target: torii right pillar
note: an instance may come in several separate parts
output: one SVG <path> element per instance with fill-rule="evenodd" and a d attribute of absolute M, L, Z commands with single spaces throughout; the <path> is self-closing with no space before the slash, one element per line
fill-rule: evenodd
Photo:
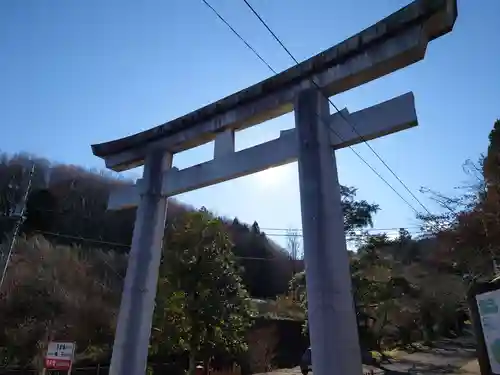
<path fill-rule="evenodd" d="M 317 89 L 308 89 L 298 94 L 295 104 L 295 119 L 298 143 L 298 163 L 304 249 L 308 303 L 308 318 L 312 357 L 313 375 L 362 375 L 362 367 L 357 325 L 352 290 L 350 268 L 345 236 L 341 198 L 335 156 L 330 140 L 329 102 Z"/>

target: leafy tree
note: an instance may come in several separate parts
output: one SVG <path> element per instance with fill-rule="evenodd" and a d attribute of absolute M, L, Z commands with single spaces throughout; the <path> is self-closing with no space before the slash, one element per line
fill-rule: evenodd
<path fill-rule="evenodd" d="M 473 278 L 490 277 L 495 273 L 494 261 L 500 257 L 500 120 L 497 120 L 490 134 L 487 155 L 475 163 L 469 161 L 464 164 L 464 170 L 470 179 L 469 183 L 460 190 L 460 194 L 450 197 L 431 191 L 432 198 L 442 206 L 445 213 L 438 215 L 421 217 L 429 236 L 435 237 L 440 246 L 438 254 L 442 263 L 448 263 L 463 275 L 467 275 Z"/>
<path fill-rule="evenodd" d="M 288 283 L 290 279 L 292 266 L 289 256 L 286 252 L 275 244 L 263 233 L 258 234 L 251 228 L 238 222 L 233 222 L 229 227 L 229 234 L 231 239 L 234 244 L 233 252 L 240 259 L 237 259 L 238 264 L 243 267 L 243 281 L 251 297 L 267 299 L 275 297 L 286 292 Z"/>
<path fill-rule="evenodd" d="M 254 234 L 259 235 L 260 233 L 260 228 L 257 222 L 255 220 L 253 224 L 252 223 L 251 232 Z"/>
<path fill-rule="evenodd" d="M 358 249 L 359 259 L 366 263 L 368 262 L 370 266 L 378 265 L 381 261 L 379 248 L 389 246 L 393 243 L 385 232 L 380 234 L 366 235 L 362 240 L 360 245 Z"/>
<path fill-rule="evenodd" d="M 492 129 L 489 135 L 489 144 L 486 157 L 483 164 L 483 175 L 488 189 L 498 189 L 500 186 L 500 120 L 496 120 Z"/>
<path fill-rule="evenodd" d="M 421 284 L 427 283 L 428 289 L 422 285 L 423 291 L 419 305 L 426 338 L 431 339 L 438 333 L 443 334 L 451 329 L 450 325 L 456 327 L 455 331 L 461 332 L 464 307 L 464 283 L 479 279 L 489 279 L 496 273 L 495 264 L 500 256 L 500 120 L 496 120 L 490 133 L 487 154 L 481 157 L 477 163 L 467 161 L 464 165 L 464 169 L 469 179 L 468 183 L 460 189 L 456 196 L 450 196 L 430 191 L 432 197 L 443 209 L 443 214 L 422 216 L 423 226 L 436 244 L 436 250 L 433 255 L 433 262 L 449 273 L 445 279 L 439 280 L 437 274 L 430 274 Z M 439 332 L 435 332 L 435 327 L 439 327 Z"/>
<path fill-rule="evenodd" d="M 398 235 L 397 242 L 402 243 L 406 243 L 412 239 L 412 237 L 408 230 L 404 228 L 400 228 L 398 232 Z"/>
<path fill-rule="evenodd" d="M 357 230 L 373 225 L 373 220 L 372 222 L 373 215 L 379 211 L 379 206 L 376 204 L 371 204 L 364 200 L 355 200 L 357 189 L 353 187 L 341 186 L 340 188 L 344 221 L 344 229 L 347 235 L 353 234 Z"/>
<path fill-rule="evenodd" d="M 361 344 L 364 349 L 381 351 L 385 341 L 396 332 L 399 337 L 395 340 L 402 340 L 406 343 L 410 342 L 411 331 L 418 329 L 417 324 L 419 317 L 419 306 L 417 302 L 421 297 L 421 288 L 408 279 L 405 274 L 406 266 L 395 258 L 400 245 L 400 239 L 391 240 L 384 234 L 366 236 L 357 253 L 350 254 L 353 294 L 358 323 L 358 330 Z M 299 295 L 299 303 L 307 312 L 306 280 L 304 272 L 295 275 L 290 285 L 290 289 Z M 307 332 L 307 320 L 304 326 L 304 331 Z M 429 284 L 424 287 L 429 288 Z"/>
<path fill-rule="evenodd" d="M 153 334 L 153 350 L 154 354 L 185 350 L 189 351 L 189 373 L 193 374 L 197 360 L 209 361 L 216 352 L 224 352 L 236 355 L 246 350 L 245 333 L 250 324 L 251 311 L 232 250 L 232 245 L 222 222 L 214 218 L 207 210 L 203 209 L 197 212 L 187 213 L 177 218 L 167 229 L 166 246 L 163 257 Z"/>

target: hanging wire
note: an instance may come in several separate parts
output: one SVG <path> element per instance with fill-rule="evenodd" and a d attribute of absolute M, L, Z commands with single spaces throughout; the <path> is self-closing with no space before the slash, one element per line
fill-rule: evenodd
<path fill-rule="evenodd" d="M 277 74 L 276 70 L 272 68 L 270 64 L 259 54 L 256 51 L 229 23 L 207 0 L 202 0 L 203 3 L 234 33 L 273 73 Z M 370 169 L 405 203 L 417 214 L 420 212 L 406 199 L 372 166 L 355 150 L 350 146 L 347 147 Z M 271 29 L 267 25 L 260 16 L 251 6 L 248 2 L 244 0 L 247 5 L 251 8 L 254 13 L 278 42 L 293 59 L 298 64 L 300 63 L 295 59 L 291 53 Z M 403 185 L 424 209 L 430 214 L 430 211 L 418 199 L 388 165 L 384 160 L 383 163 L 390 171 Z M 342 141 L 344 141 L 343 137 L 328 124 L 317 114 L 323 124 L 327 126 L 330 131 L 334 134 Z M 331 100 L 325 96 L 328 101 L 332 104 L 337 111 L 347 123 L 353 126 Z M 363 142 L 369 146 L 372 151 L 381 159 L 381 157 L 375 151 L 359 133 L 355 127 L 353 128 Z M 320 88 L 314 80 L 310 80 L 319 90 L 323 94 Z"/>

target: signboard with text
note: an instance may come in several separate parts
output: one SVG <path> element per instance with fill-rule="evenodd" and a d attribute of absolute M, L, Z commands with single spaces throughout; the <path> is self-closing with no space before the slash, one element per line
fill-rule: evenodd
<path fill-rule="evenodd" d="M 480 321 L 483 333 L 484 340 L 491 370 L 495 374 L 500 374 L 500 295 L 500 291 L 499 289 L 487 292 L 476 295 L 477 302 Z"/>
<path fill-rule="evenodd" d="M 487 282 L 481 281 L 473 282 L 468 292 L 468 300 L 475 336 L 477 339 L 477 354 L 481 375 L 500 375 L 500 278 L 495 279 Z"/>
<path fill-rule="evenodd" d="M 48 346 L 47 352 L 45 358 L 45 368 L 55 370 L 69 371 L 72 365 L 75 347 L 75 343 L 71 342 L 50 342 Z"/>

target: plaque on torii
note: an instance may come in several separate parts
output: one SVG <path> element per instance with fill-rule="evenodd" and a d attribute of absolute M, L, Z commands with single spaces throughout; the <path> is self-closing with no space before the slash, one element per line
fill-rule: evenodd
<path fill-rule="evenodd" d="M 103 158 L 108 168 L 119 172 L 144 164 L 144 175 L 135 186 L 120 187 L 110 195 L 108 208 L 114 210 L 137 206 L 137 214 L 115 337 L 110 375 L 137 375 L 145 373 L 165 223 L 168 197 L 298 160 L 309 322 L 314 375 L 340 374 L 345 375 L 361 375 L 361 358 L 351 286 L 350 271 L 345 239 L 341 201 L 334 150 L 393 133 L 417 125 L 413 94 L 408 93 L 351 114 L 345 108 L 342 113 L 330 114 L 327 97 L 350 89 L 390 73 L 423 59 L 429 42 L 451 31 L 457 16 L 456 0 L 417 0 L 369 28 L 337 45 L 277 75 L 198 110 L 154 128 L 128 137 L 92 146 L 94 155 Z M 236 152 L 233 133 L 292 111 L 295 113 L 295 129 L 283 131 L 278 138 L 256 146 Z M 214 140 L 214 159 L 182 170 L 172 167 L 172 158 L 175 153 L 192 148 Z"/>

